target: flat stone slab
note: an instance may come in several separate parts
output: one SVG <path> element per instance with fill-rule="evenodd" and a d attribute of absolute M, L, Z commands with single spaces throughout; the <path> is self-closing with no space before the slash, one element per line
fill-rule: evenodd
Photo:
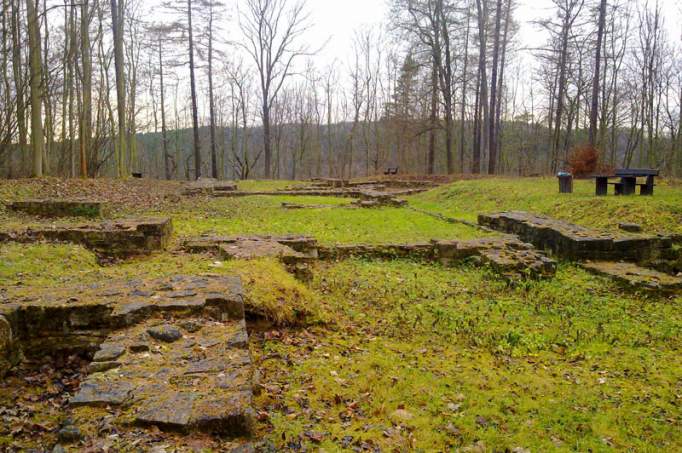
<path fill-rule="evenodd" d="M 649 290 L 672 293 L 682 291 L 682 277 L 669 275 L 658 271 L 641 267 L 633 263 L 621 262 L 589 261 L 579 264 L 585 269 L 596 274 L 610 277 L 619 282 L 631 287 Z"/>
<path fill-rule="evenodd" d="M 100 259 L 120 259 L 138 255 L 149 254 L 154 251 L 166 248 L 170 240 L 173 229 L 171 220 L 167 217 L 158 219 L 133 219 L 103 222 L 99 224 L 89 224 L 74 226 L 59 226 L 28 228 L 22 231 L 12 232 L 0 235 L 1 240 L 28 243 L 41 241 L 66 242 L 80 244 L 96 253 Z"/>
<path fill-rule="evenodd" d="M 120 426 L 152 426 L 186 433 L 198 431 L 223 436 L 249 436 L 253 424 L 252 393 L 253 370 L 244 315 L 244 301 L 239 278 L 216 276 L 176 276 L 168 278 L 149 280 L 133 280 L 51 290 L 47 293 L 13 297 L 11 302 L 0 305 L 0 363 L 2 372 L 14 364 L 12 357 L 36 358 L 62 351 L 93 352 L 93 360 L 77 391 L 70 400 L 76 425 L 88 425 L 84 432 L 96 429 L 92 424 L 107 419 Z M 98 420 L 94 414 L 103 414 Z"/>
<path fill-rule="evenodd" d="M 106 337 L 115 331 L 161 316 L 194 317 L 219 321 L 244 320 L 244 301 L 240 278 L 231 276 L 175 276 L 169 278 L 107 282 L 99 284 L 57 288 L 42 292 L 32 292 L 25 296 L 13 296 L 10 303 L 0 305 L 0 361 L 15 357 L 17 347 L 28 358 L 40 357 L 53 351 L 90 350 L 94 353 Z M 122 354 L 120 346 L 104 344 L 94 356 L 102 363 L 116 363 Z M 12 348 L 4 347 L 1 338 L 12 338 Z M 3 326 L 9 326 L 9 334 L 5 335 Z"/>
<path fill-rule="evenodd" d="M 125 353 L 117 358 L 118 367 L 90 374 L 70 402 L 75 406 L 109 406 L 108 410 L 118 421 L 142 426 L 156 426 L 162 429 L 184 432 L 199 431 L 228 436 L 246 436 L 250 434 L 253 421 L 252 394 L 253 369 L 247 342 L 248 337 L 244 320 L 219 321 L 203 318 L 189 318 L 182 321 L 151 319 L 131 327 L 112 333 L 102 345 L 101 350 L 123 349 Z M 149 334 L 158 327 L 175 329 L 181 333 L 182 337 L 170 343 Z M 197 328 L 185 329 L 189 321 Z"/>
<path fill-rule="evenodd" d="M 6 206 L 11 210 L 21 212 L 31 215 L 50 218 L 63 217 L 84 217 L 95 218 L 104 215 L 105 204 L 101 202 L 89 200 L 49 200 L 28 200 L 11 202 Z"/>
<path fill-rule="evenodd" d="M 182 247 L 190 253 L 212 253 L 223 255 L 226 259 L 239 258 L 247 259 L 267 256 L 274 257 L 289 257 L 301 259 L 317 258 L 318 244 L 317 239 L 307 236 L 292 235 L 284 236 L 254 235 L 250 236 L 224 236 L 206 235 L 186 240 Z"/>
<path fill-rule="evenodd" d="M 241 240 L 230 244 L 224 244 L 220 246 L 221 256 L 225 259 L 246 259 L 271 258 L 277 258 L 286 261 L 294 261 L 298 259 L 305 259 L 304 255 L 296 251 L 291 248 L 276 241 L 256 240 Z"/>

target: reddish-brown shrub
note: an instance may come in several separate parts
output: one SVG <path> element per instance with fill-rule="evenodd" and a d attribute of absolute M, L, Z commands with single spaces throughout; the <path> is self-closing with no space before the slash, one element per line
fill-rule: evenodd
<path fill-rule="evenodd" d="M 599 151 L 595 148 L 589 145 L 586 145 L 575 148 L 568 157 L 568 164 L 572 173 L 576 177 L 584 177 L 598 172 L 599 168 Z"/>

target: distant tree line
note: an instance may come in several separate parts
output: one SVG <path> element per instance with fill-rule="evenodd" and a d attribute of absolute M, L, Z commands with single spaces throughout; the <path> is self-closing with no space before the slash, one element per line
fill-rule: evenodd
<path fill-rule="evenodd" d="M 384 26 L 357 29 L 348 61 L 336 61 L 321 68 L 316 62 L 325 43 L 310 44 L 309 31 L 312 24 L 305 2 L 293 0 L 238 0 L 236 13 L 219 0 L 168 0 L 154 10 L 142 0 L 0 0 L 2 44 L 0 50 L 0 175 L 6 178 L 49 175 L 74 177 L 127 176 L 135 172 L 166 179 L 223 178 L 264 178 L 355 177 L 382 173 L 387 167 L 399 167 L 401 172 L 431 174 L 457 173 L 527 175 L 552 173 L 564 168 L 574 148 L 589 146 L 596 148 L 605 167 L 656 167 L 671 175 L 682 176 L 682 57 L 680 36 L 668 36 L 663 8 L 649 2 L 625 0 L 552 0 L 553 11 L 532 25 L 544 31 L 547 41 L 521 48 L 516 0 L 392 0 Z"/>

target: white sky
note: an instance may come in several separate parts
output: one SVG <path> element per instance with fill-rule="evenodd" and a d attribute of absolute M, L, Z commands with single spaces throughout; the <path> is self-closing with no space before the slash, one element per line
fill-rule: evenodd
<path fill-rule="evenodd" d="M 389 10 L 389 0 L 308 0 L 308 7 L 311 13 L 311 20 L 315 25 L 309 34 L 311 43 L 323 43 L 326 39 L 331 38 L 321 59 L 331 61 L 335 59 L 346 61 L 350 57 L 354 33 L 359 27 L 370 26 L 376 26 L 384 22 Z M 544 36 L 531 22 L 537 19 L 549 17 L 553 14 L 553 8 L 551 0 L 518 0 L 518 5 L 515 17 L 521 28 L 519 38 L 522 47 L 531 47 L 540 44 L 544 41 Z M 679 41 L 682 36 L 682 0 L 658 0 L 662 6 L 667 27 L 671 38 Z M 652 5 L 657 0 L 648 0 Z"/>
<path fill-rule="evenodd" d="M 321 47 L 326 41 L 326 47 L 313 59 L 318 71 L 323 71 L 329 65 L 336 61 L 342 79 L 347 77 L 348 65 L 352 58 L 354 37 L 359 29 L 369 27 L 377 30 L 387 22 L 390 0 L 306 0 L 312 26 L 304 38 L 313 49 Z M 532 22 L 538 19 L 551 17 L 555 14 L 552 0 L 517 0 L 515 18 L 521 28 L 517 40 L 520 48 L 530 48 L 542 45 L 546 39 L 544 35 Z M 634 2 L 649 2 L 652 6 L 657 1 L 661 4 L 670 40 L 677 43 L 678 49 L 682 48 L 682 0 L 624 0 Z M 238 13 L 238 5 L 244 0 L 224 0 L 227 5 L 227 17 L 222 25 L 224 32 L 223 39 L 241 40 L 242 36 L 237 23 Z M 536 60 L 527 52 L 522 52 L 518 63 L 520 70 L 517 78 L 520 85 L 520 98 L 524 98 L 524 87 L 533 73 L 532 68 Z M 143 0 L 143 4 L 152 17 L 144 17 L 148 20 L 168 20 L 168 15 L 160 6 L 163 0 Z M 595 4 L 598 0 L 586 0 L 586 4 Z M 200 87 L 205 83 L 201 77 L 199 83 Z M 245 58 L 245 62 L 251 64 L 250 59 Z M 235 52 L 234 47 L 228 52 Z M 202 104 L 199 109 L 204 110 Z"/>

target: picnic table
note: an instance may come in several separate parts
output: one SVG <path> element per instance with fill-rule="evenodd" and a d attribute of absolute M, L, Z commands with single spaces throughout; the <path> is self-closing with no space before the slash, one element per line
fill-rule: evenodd
<path fill-rule="evenodd" d="M 640 195 L 647 196 L 652 196 L 654 193 L 655 181 L 655 177 L 659 176 L 659 170 L 651 169 L 617 169 L 613 175 L 599 175 L 595 176 L 596 184 L 596 196 L 606 196 L 608 193 L 608 185 L 614 185 L 615 195 L 632 195 L 636 193 L 637 187 L 640 187 Z M 620 182 L 608 182 L 612 178 L 620 178 Z M 646 178 L 646 183 L 638 183 L 638 178 Z"/>

